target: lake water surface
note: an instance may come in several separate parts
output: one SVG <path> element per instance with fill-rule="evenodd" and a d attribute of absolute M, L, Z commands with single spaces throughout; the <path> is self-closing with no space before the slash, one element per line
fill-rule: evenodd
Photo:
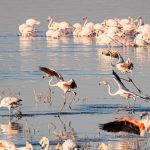
<path fill-rule="evenodd" d="M 105 132 L 98 129 L 99 123 L 105 123 L 113 120 L 118 117 L 127 116 L 138 118 L 140 113 L 144 111 L 150 111 L 150 107 L 149 102 L 144 102 L 138 98 L 134 115 L 124 111 L 117 112 L 118 107 L 123 107 L 127 105 L 127 102 L 118 96 L 114 97 L 110 97 L 105 86 L 99 86 L 99 81 L 106 77 L 110 77 L 112 70 L 110 63 L 110 58 L 101 54 L 103 47 L 99 46 L 94 39 L 68 37 L 64 37 L 60 39 L 50 39 L 45 37 L 45 32 L 47 29 L 47 17 L 52 16 L 58 21 L 67 21 L 71 23 L 82 22 L 82 16 L 88 16 L 89 20 L 96 23 L 101 22 L 105 19 L 117 17 L 122 18 L 142 16 L 143 20 L 148 23 L 150 22 L 149 13 L 149 8 L 150 2 L 147 0 L 125 0 L 121 1 L 115 0 L 98 0 L 88 1 L 84 0 L 80 1 L 79 0 L 73 1 L 68 0 L 42 1 L 38 0 L 28 1 L 30 0 L 23 1 L 15 0 L 12 2 L 6 0 L 1 2 L 0 9 L 0 17 L 1 21 L 0 26 L 0 84 L 1 82 L 0 91 L 2 96 L 18 96 L 23 99 L 22 112 L 23 116 L 19 120 L 11 119 L 11 126 L 8 114 L 8 109 L 0 108 L 0 138 L 14 142 L 18 147 L 25 145 L 26 140 L 30 141 L 37 150 L 41 149 L 38 143 L 42 136 L 48 136 L 52 148 L 60 141 L 56 135 L 57 134 L 64 131 L 76 134 L 77 138 L 77 143 L 86 150 L 96 150 L 98 143 L 107 143 L 111 149 L 120 150 L 129 149 L 127 150 L 138 149 L 149 149 L 149 133 L 142 138 L 136 135 L 122 133 L 114 134 Z M 118 47 L 117 49 L 125 59 L 130 57 L 134 63 L 134 69 L 131 77 L 142 91 L 142 94 L 149 94 L 150 90 L 150 48 L 126 48 Z M 77 98 L 72 107 L 72 111 L 67 107 L 73 96 L 69 93 L 67 95 L 67 104 L 62 113 L 61 118 L 55 117 L 63 104 L 63 95 L 62 91 L 56 88 L 48 89 L 48 79 L 42 79 L 42 72 L 39 71 L 38 66 L 43 66 L 53 68 L 57 70 L 61 73 L 65 80 L 72 78 L 77 82 L 78 87 L 76 90 L 77 94 Z M 41 21 L 41 24 L 38 28 L 40 36 L 27 39 L 17 36 L 18 32 L 18 26 L 29 18 L 35 18 Z M 128 88 L 137 93 L 138 92 L 131 83 L 125 83 Z M 116 91 L 116 87 L 112 84 L 112 91 Z M 35 95 L 38 96 L 38 102 L 37 104 Z"/>

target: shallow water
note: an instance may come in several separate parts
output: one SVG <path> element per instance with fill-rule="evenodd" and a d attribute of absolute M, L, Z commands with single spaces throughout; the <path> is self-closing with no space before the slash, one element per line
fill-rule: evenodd
<path fill-rule="evenodd" d="M 144 149 L 149 147 L 149 134 L 142 138 L 136 135 L 122 133 L 114 134 L 105 132 L 98 129 L 98 124 L 108 122 L 116 118 L 124 116 L 132 116 L 137 118 L 140 113 L 144 111 L 150 112 L 150 107 L 149 102 L 144 102 L 141 100 L 136 101 L 135 114 L 130 114 L 126 111 L 117 111 L 118 108 L 127 106 L 127 102 L 123 100 L 118 96 L 114 97 L 109 97 L 106 87 L 98 85 L 99 81 L 106 77 L 110 77 L 112 69 L 110 63 L 110 58 L 102 55 L 101 52 L 103 47 L 99 46 L 94 39 L 83 38 L 81 39 L 70 37 L 64 37 L 58 40 L 54 40 L 44 37 L 47 28 L 47 24 L 46 20 L 49 15 L 54 16 L 59 21 L 65 20 L 72 23 L 77 22 L 81 22 L 83 16 L 88 16 L 90 20 L 96 23 L 104 19 L 116 17 L 125 18 L 129 16 L 137 17 L 142 16 L 145 22 L 150 22 L 149 17 L 149 1 L 133 0 L 131 4 L 130 1 L 117 1 L 111 0 L 99 1 L 95 0 L 91 2 L 83 1 L 48 1 L 42 1 L 37 0 L 31 3 L 29 0 L 23 1 L 14 0 L 13 3 L 6 0 L 0 5 L 0 19 L 2 20 L 0 26 L 0 81 L 1 85 L 0 90 L 2 96 L 18 96 L 23 99 L 22 112 L 23 116 L 19 120 L 11 119 L 12 125 L 9 124 L 8 109 L 0 108 L 0 138 L 12 141 L 18 146 L 23 146 L 28 139 L 37 150 L 41 149 L 38 143 L 39 139 L 43 136 L 47 136 L 53 148 L 59 140 L 55 134 L 64 131 L 74 133 L 75 131 L 77 138 L 77 143 L 87 149 L 96 149 L 97 145 L 102 142 L 107 143 L 111 149 Z M 134 69 L 131 75 L 132 78 L 144 94 L 149 94 L 150 84 L 149 85 L 150 67 L 150 49 L 136 48 L 126 48 L 119 47 L 117 48 L 125 59 L 129 57 L 134 61 Z M 69 93 L 67 95 L 67 105 L 62 112 L 61 119 L 55 116 L 60 109 L 63 103 L 63 92 L 56 88 L 48 89 L 48 79 L 42 79 L 42 72 L 39 71 L 38 66 L 44 66 L 54 68 L 59 71 L 66 80 L 74 78 L 78 85 L 77 92 L 77 99 L 72 106 L 72 111 L 67 107 L 73 96 Z M 38 37 L 27 39 L 17 36 L 18 32 L 18 25 L 22 23 L 29 17 L 40 19 L 41 23 L 39 30 Z M 137 93 L 138 92 L 131 83 L 125 83 L 128 88 Z M 36 103 L 35 93 L 38 97 L 38 103 Z M 111 91 L 115 91 L 116 87 L 114 86 Z"/>

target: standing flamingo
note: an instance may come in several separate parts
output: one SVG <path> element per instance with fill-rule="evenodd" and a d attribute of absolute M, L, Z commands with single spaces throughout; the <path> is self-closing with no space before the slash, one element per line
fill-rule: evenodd
<path fill-rule="evenodd" d="M 74 79 L 71 79 L 67 81 L 64 81 L 63 77 L 58 73 L 60 72 L 55 71 L 57 70 L 51 69 L 44 67 L 39 66 L 39 69 L 45 73 L 46 74 L 42 77 L 44 78 L 45 77 L 51 77 L 51 79 L 49 81 L 49 86 L 52 86 L 60 88 L 62 91 L 63 89 L 64 95 L 64 102 L 62 107 L 58 115 L 59 117 L 60 115 L 60 114 L 66 104 L 66 93 L 69 92 L 73 93 L 74 95 L 72 100 L 69 106 L 70 110 L 71 109 L 71 105 L 73 101 L 74 99 L 75 101 L 76 92 L 72 91 L 76 88 L 77 88 L 77 85 Z M 53 76 L 55 76 L 58 80 L 58 82 L 54 84 L 51 84 L 52 79 L 53 81 Z"/>
<path fill-rule="evenodd" d="M 18 110 L 16 109 L 21 106 L 21 101 L 23 100 L 13 97 L 5 97 L 1 100 L 0 105 L 0 107 L 7 107 L 9 110 L 9 117 L 11 114 L 11 108 L 16 110 L 20 116 L 21 114 L 22 113 Z"/>
<path fill-rule="evenodd" d="M 99 124 L 99 128 L 108 132 L 125 132 L 137 134 L 141 136 L 144 136 L 145 132 L 150 131 L 150 120 L 148 119 L 144 121 L 145 120 L 138 120 L 133 118 L 127 117 L 121 117 L 123 118 L 119 118 L 111 122 L 110 122 L 103 124 Z M 141 116 L 142 117 L 146 115 L 148 115 L 148 113 L 142 113 Z"/>

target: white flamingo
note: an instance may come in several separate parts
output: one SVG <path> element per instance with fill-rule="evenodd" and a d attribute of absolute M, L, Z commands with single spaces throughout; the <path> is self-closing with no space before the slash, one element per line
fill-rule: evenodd
<path fill-rule="evenodd" d="M 87 22 L 87 17 L 84 17 L 83 19 L 84 23 L 82 27 L 82 29 L 80 33 L 80 36 L 82 37 L 86 36 L 84 37 L 89 37 L 93 36 L 93 34 L 92 29 L 86 26 Z"/>
<path fill-rule="evenodd" d="M 24 24 L 19 25 L 19 31 L 22 36 L 22 34 L 23 30 L 27 27 L 31 27 L 30 26 L 24 23 Z"/>
<path fill-rule="evenodd" d="M 74 99 L 75 101 L 76 92 L 72 91 L 76 88 L 77 88 L 76 81 L 75 83 L 74 79 L 71 79 L 67 81 L 64 81 L 63 77 L 58 73 L 60 72 L 55 71 L 57 70 L 51 69 L 44 67 L 39 66 L 39 69 L 45 73 L 45 77 L 44 75 L 43 78 L 46 77 L 51 77 L 50 81 L 49 82 L 49 86 L 57 87 L 61 89 L 62 91 L 63 89 L 64 95 L 64 103 L 58 115 L 59 117 L 60 115 L 60 113 L 66 104 L 66 93 L 69 92 L 73 93 L 73 95 L 74 95 L 72 100 L 69 106 L 71 110 L 71 104 L 73 101 Z M 53 81 L 53 76 L 55 76 L 58 80 L 58 82 L 54 84 L 51 84 L 52 79 Z"/>
<path fill-rule="evenodd" d="M 21 35 L 23 36 L 21 37 L 34 37 L 35 35 L 36 30 L 32 27 L 30 26 L 25 27 L 22 31 Z"/>
<path fill-rule="evenodd" d="M 18 107 L 22 106 L 21 105 L 22 100 L 14 97 L 5 97 L 1 100 L 0 105 L 0 107 L 5 107 L 9 109 L 9 117 L 11 114 L 11 109 L 15 109 L 20 116 L 21 114 L 21 113 L 18 109 L 17 111 Z"/>

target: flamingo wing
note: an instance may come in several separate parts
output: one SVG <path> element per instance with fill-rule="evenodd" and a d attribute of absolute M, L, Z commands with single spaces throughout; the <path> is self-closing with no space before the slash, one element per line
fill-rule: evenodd
<path fill-rule="evenodd" d="M 104 124 L 99 124 L 99 128 L 108 132 L 122 132 L 120 131 L 125 132 L 132 133 L 140 135 L 140 130 L 138 126 L 131 122 L 127 120 L 115 120 L 115 121 Z"/>
<path fill-rule="evenodd" d="M 127 89 L 122 82 L 120 78 L 114 70 L 112 70 L 112 74 L 114 75 L 114 78 L 113 78 L 116 82 L 119 88 L 124 89 L 126 89 L 127 91 Z"/>
<path fill-rule="evenodd" d="M 118 54 L 119 58 L 118 63 L 125 63 L 125 62 L 123 58 L 118 51 Z"/>
<path fill-rule="evenodd" d="M 39 69 L 44 72 L 47 77 L 55 76 L 58 80 L 63 80 L 63 77 L 59 74 L 61 73 L 59 73 L 55 70 L 54 69 L 50 69 L 48 68 L 39 66 Z"/>
<path fill-rule="evenodd" d="M 19 100 L 17 98 L 13 97 L 4 97 L 1 102 L 1 105 L 9 105 L 17 102 Z"/>

